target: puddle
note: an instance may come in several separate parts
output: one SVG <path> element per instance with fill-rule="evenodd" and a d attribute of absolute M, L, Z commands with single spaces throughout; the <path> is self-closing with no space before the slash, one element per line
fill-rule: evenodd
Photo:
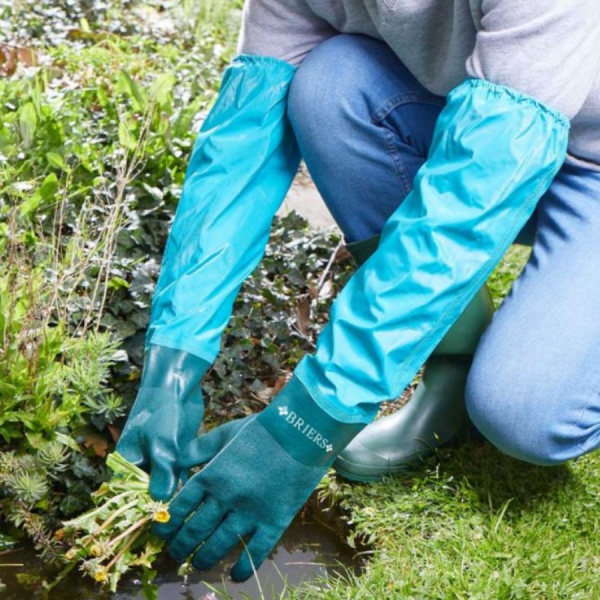
<path fill-rule="evenodd" d="M 343 574 L 349 569 L 357 573 L 361 568 L 355 552 L 342 542 L 332 531 L 305 515 L 298 517 L 290 527 L 271 556 L 257 572 L 258 577 L 239 584 L 227 580 L 229 568 L 235 563 L 235 554 L 211 571 L 191 574 L 185 586 L 177 573 L 177 564 L 165 558 L 158 561 L 155 566 L 160 574 L 155 582 L 159 587 L 158 600 L 220 600 L 224 598 L 264 600 L 278 599 L 285 586 L 283 577 L 289 586 L 296 586 L 302 582 Z M 46 568 L 30 549 L 21 549 L 0 558 L 0 578 L 8 587 L 0 595 L 3 600 L 39 600 L 41 596 L 20 586 L 16 580 L 16 573 L 43 574 Z M 53 591 L 49 600 L 142 600 L 141 583 L 134 578 L 124 579 L 117 594 L 99 594 L 99 588 L 88 578 L 75 574 Z M 1 567 L 1 563 L 24 563 L 24 568 Z"/>

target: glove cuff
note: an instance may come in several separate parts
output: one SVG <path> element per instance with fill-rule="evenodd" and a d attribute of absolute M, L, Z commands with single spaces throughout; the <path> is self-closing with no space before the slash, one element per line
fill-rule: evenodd
<path fill-rule="evenodd" d="M 257 419 L 287 453 L 297 461 L 309 466 L 328 467 L 346 446 L 366 425 L 362 423 L 344 423 L 335 419 L 318 406 L 300 380 L 294 376 L 263 412 L 258 415 Z"/>
<path fill-rule="evenodd" d="M 169 389 L 179 396 L 188 392 L 199 385 L 203 376 L 210 367 L 210 363 L 203 359 L 184 351 L 154 344 L 149 344 L 146 349 L 144 366 L 141 384 L 141 388 L 152 388 Z"/>

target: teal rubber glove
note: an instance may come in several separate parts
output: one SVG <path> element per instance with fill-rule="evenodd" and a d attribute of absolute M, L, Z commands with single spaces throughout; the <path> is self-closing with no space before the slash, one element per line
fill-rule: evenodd
<path fill-rule="evenodd" d="M 169 499 L 175 492 L 179 481 L 181 469 L 178 463 L 181 451 L 195 438 L 201 425 L 204 409 L 200 383 L 209 366 L 207 362 L 188 353 L 150 344 L 147 349 L 141 384 L 137 397 L 116 449 L 127 460 L 150 473 L 150 494 L 154 499 L 164 501 Z"/>
<path fill-rule="evenodd" d="M 287 527 L 313 491 L 338 454 L 365 425 L 361 423 L 343 423 L 332 418 L 315 403 L 299 380 L 293 378 L 267 408 L 258 415 L 227 424 L 193 441 L 181 455 L 181 468 L 187 468 L 210 461 L 207 466 L 187 483 L 170 504 L 171 519 L 168 523 L 155 525 L 155 533 L 169 542 L 170 555 L 179 562 L 193 554 L 192 563 L 196 569 L 208 570 L 248 538 L 241 556 L 230 572 L 233 581 L 243 581 L 249 578 L 268 556 Z"/>

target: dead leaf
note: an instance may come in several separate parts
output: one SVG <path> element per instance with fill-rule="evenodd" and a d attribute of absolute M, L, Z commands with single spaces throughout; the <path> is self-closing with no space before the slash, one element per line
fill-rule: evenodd
<path fill-rule="evenodd" d="M 108 423 L 107 428 L 113 441 L 113 442 L 117 443 L 120 438 L 121 434 L 121 430 L 113 425 L 109 424 Z"/>
<path fill-rule="evenodd" d="M 266 387 L 261 390 L 255 393 L 256 398 L 263 404 L 268 405 L 270 400 L 273 396 L 273 388 L 269 387 Z"/>
<path fill-rule="evenodd" d="M 17 56 L 17 61 L 23 64 L 28 67 L 35 66 L 39 64 L 37 55 L 35 51 L 31 48 L 16 48 Z"/>
<path fill-rule="evenodd" d="M 351 254 L 348 250 L 346 246 L 340 246 L 337 251 L 334 260 L 334 262 L 339 262 L 352 258 Z"/>
<path fill-rule="evenodd" d="M 108 448 L 108 442 L 106 438 L 92 428 L 93 427 L 86 426 L 77 433 L 83 437 L 83 444 L 85 448 L 93 448 L 95 455 L 104 458 L 107 454 Z"/>
<path fill-rule="evenodd" d="M 0 46 L 0 73 L 8 77 L 12 76 L 16 72 L 19 62 L 27 67 L 37 66 L 39 63 L 37 54 L 33 48 L 18 47 Z"/>
<path fill-rule="evenodd" d="M 8 76 L 12 76 L 16 70 L 17 58 L 17 54 L 14 48 L 5 47 L 1 47 L 0 50 L 1 54 L 0 59 L 0 67 L 2 74 Z"/>
<path fill-rule="evenodd" d="M 296 313 L 297 325 L 299 330 L 303 335 L 307 335 L 311 324 L 310 313 L 310 299 L 308 296 L 304 296 L 298 303 L 296 309 Z"/>

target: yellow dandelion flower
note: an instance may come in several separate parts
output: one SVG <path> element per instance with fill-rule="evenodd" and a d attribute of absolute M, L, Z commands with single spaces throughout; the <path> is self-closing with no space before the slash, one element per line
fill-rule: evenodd
<path fill-rule="evenodd" d="M 164 509 L 158 509 L 153 515 L 153 521 L 160 523 L 167 523 L 170 519 L 170 515 L 168 511 L 169 510 L 162 508 Z"/>
<path fill-rule="evenodd" d="M 106 582 L 108 578 L 108 574 L 106 570 L 104 569 L 98 569 L 94 574 L 94 578 L 97 582 L 102 583 Z"/>
<path fill-rule="evenodd" d="M 99 557 L 102 553 L 102 549 L 101 548 L 98 544 L 94 544 L 90 549 L 90 553 L 95 557 Z"/>

